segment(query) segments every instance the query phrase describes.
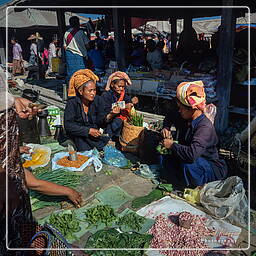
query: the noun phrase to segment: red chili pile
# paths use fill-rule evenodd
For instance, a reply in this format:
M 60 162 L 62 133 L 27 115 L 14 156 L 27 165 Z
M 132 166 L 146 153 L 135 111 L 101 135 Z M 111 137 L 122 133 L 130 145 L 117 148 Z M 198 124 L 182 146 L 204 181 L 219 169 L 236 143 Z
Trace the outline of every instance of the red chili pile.
M 186 219 L 188 218 L 191 222 L 190 228 L 185 228 L 179 225 L 179 213 L 172 213 L 172 211 L 168 217 L 166 217 L 162 214 L 156 217 L 155 220 L 156 221 L 152 228 L 149 231 L 149 233 L 155 235 L 151 242 L 151 248 L 209 248 L 203 240 L 206 237 L 212 234 L 213 230 L 209 229 L 205 224 L 206 218 L 202 216 L 198 215 L 188 214 L 184 214 Z M 203 256 L 209 250 L 192 250 L 188 251 L 170 250 L 161 250 L 161 253 L 167 256 Z

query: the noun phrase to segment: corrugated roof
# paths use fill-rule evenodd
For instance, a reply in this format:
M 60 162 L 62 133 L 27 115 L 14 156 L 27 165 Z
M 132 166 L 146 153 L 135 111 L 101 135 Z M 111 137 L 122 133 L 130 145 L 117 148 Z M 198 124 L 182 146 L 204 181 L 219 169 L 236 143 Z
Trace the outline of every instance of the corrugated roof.
M 36 26 L 58 26 L 57 21 L 57 16 L 55 11 L 41 10 L 28 8 L 23 11 L 15 12 L 15 8 L 9 8 L 8 11 L 8 27 L 13 28 L 18 28 Z M 84 23 L 88 21 L 88 18 L 80 16 L 74 13 L 68 12 L 66 12 L 65 15 L 66 24 L 68 25 L 69 23 L 69 18 L 72 16 L 78 16 L 80 19 L 80 23 Z M 6 15 L 5 8 L 0 9 L 0 27 L 6 27 Z

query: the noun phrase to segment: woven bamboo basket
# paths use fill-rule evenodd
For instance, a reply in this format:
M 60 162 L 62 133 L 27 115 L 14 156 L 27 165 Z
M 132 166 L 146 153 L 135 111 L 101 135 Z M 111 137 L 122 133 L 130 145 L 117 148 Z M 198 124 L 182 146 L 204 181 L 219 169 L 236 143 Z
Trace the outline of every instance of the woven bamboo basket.
M 140 144 L 142 143 L 144 136 L 144 127 L 142 127 L 131 125 L 126 121 L 124 121 L 124 123 L 121 136 L 119 137 L 119 141 L 121 145 L 121 150 L 123 151 L 135 153 L 138 153 Z

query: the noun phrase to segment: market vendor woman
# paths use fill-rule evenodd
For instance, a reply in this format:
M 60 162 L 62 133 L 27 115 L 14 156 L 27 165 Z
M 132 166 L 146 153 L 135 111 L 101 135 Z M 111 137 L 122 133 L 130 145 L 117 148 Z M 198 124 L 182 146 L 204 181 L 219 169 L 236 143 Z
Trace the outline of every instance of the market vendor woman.
M 64 115 L 64 124 L 65 130 L 69 138 L 74 142 L 77 151 L 84 151 L 93 149 L 95 146 L 98 150 L 102 150 L 109 140 L 108 137 L 102 137 L 99 128 L 105 117 L 105 113 L 102 109 L 103 104 L 101 98 L 96 95 L 96 83 L 99 79 L 91 70 L 87 69 L 81 69 L 73 74 L 70 80 L 68 94 L 69 98 L 66 105 Z
M 123 121 L 127 119 L 129 112 L 133 106 L 138 103 L 138 98 L 136 97 L 131 98 L 126 92 L 126 87 L 131 85 L 131 81 L 129 77 L 125 72 L 117 71 L 110 75 L 108 79 L 107 84 L 105 88 L 105 92 L 101 96 L 104 102 L 104 112 L 107 113 L 105 120 L 105 133 L 109 134 L 109 135 L 113 140 L 119 136 L 123 125 Z M 122 110 L 122 107 L 117 103 L 123 103 L 124 107 Z
M 226 178 L 227 174 L 227 168 L 225 162 L 219 158 L 217 147 L 218 139 L 215 129 L 211 121 L 204 115 L 205 103 L 205 93 L 202 81 L 196 81 L 194 82 L 184 82 L 179 85 L 176 92 L 177 102 L 181 116 L 187 123 L 187 130 L 183 139 L 177 143 L 172 140 L 171 132 L 167 129 L 163 129 L 162 133 L 164 138 L 162 143 L 169 151 L 168 155 L 164 156 L 163 165 L 169 182 L 177 183 L 180 187 L 193 187 L 200 186 L 208 182 Z

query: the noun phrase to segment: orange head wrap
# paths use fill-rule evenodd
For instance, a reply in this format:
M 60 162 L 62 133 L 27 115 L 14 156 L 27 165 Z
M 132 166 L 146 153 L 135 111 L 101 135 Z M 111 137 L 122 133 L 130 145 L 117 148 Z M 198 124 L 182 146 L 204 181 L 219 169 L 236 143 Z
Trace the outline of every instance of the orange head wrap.
M 178 99 L 182 104 L 194 108 L 192 109 L 197 109 L 204 110 L 206 101 L 206 97 L 204 89 L 204 85 L 202 81 L 195 81 L 191 82 L 183 82 L 179 84 L 176 91 L 176 95 Z
M 110 90 L 112 81 L 119 79 L 124 79 L 126 81 L 126 85 L 128 86 L 131 85 L 131 81 L 129 77 L 125 72 L 117 71 L 115 72 L 109 76 L 106 87 L 105 88 L 106 91 Z
M 95 83 L 100 80 L 99 79 L 98 76 L 95 75 L 91 70 L 87 69 L 83 69 L 76 71 L 72 76 L 69 82 L 68 96 L 76 96 L 76 91 L 84 84 L 89 81 L 93 81 Z

